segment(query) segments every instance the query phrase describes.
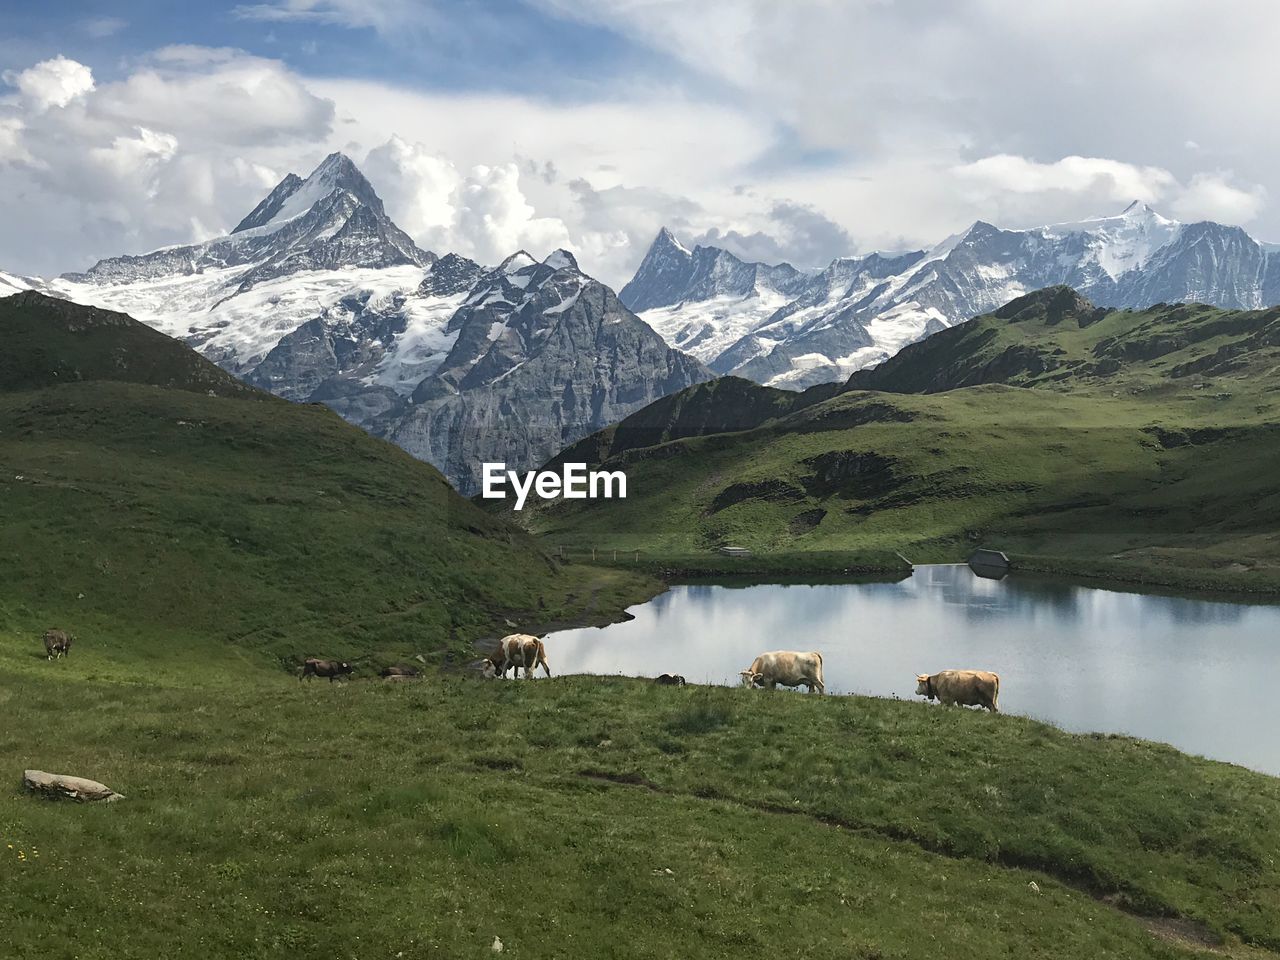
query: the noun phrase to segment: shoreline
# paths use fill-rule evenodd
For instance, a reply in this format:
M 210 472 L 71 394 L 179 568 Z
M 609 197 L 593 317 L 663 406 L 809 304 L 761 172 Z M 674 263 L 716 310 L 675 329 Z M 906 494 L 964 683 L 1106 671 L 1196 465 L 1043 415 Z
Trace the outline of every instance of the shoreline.
M 895 582 L 910 577 L 914 567 L 941 564 L 969 565 L 965 559 L 927 561 L 909 564 L 902 559 L 825 551 L 821 552 L 766 554 L 740 558 L 711 555 L 673 554 L 612 559 L 600 555 L 595 561 L 568 558 L 562 563 L 630 572 L 662 583 L 664 588 L 626 602 L 626 608 L 648 602 L 670 586 L 686 582 L 743 581 L 762 584 L 791 582 L 826 583 Z M 1088 561 L 1073 558 L 1006 550 L 1011 560 L 1010 575 L 1022 574 L 1068 581 L 1085 587 L 1175 596 L 1196 600 L 1247 603 L 1280 603 L 1280 578 L 1252 571 L 1224 571 L 1209 567 L 1176 568 L 1114 560 Z M 588 621 L 556 622 L 550 630 L 603 625 L 598 615 Z M 629 618 L 624 614 L 604 622 L 615 623 Z

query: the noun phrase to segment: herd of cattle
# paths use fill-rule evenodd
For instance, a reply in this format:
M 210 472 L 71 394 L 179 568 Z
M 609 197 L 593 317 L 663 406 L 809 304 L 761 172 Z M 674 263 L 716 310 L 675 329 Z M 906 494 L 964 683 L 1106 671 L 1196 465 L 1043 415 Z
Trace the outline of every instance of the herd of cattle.
M 822 655 L 817 652 L 773 651 L 756 656 L 749 668 L 740 673 L 744 685 L 754 688 L 805 687 L 807 692 L 825 693 Z M 998 712 L 999 674 L 977 670 L 945 670 L 934 674 L 918 674 L 916 693 L 946 705 L 956 704 L 983 707 L 992 712 Z M 543 641 L 534 635 L 512 634 L 500 640 L 494 652 L 480 662 L 480 671 L 485 678 L 505 678 L 513 668 L 517 677 L 522 668 L 526 679 L 531 679 L 538 667 L 551 676 Z M 298 680 L 314 677 L 326 678 L 331 682 L 352 673 L 353 667 L 348 661 L 306 658 Z M 74 637 L 65 631 L 50 629 L 43 636 L 48 660 L 68 656 Z M 383 668 L 380 675 L 387 680 L 403 680 L 419 677 L 419 670 L 414 667 L 398 665 Z M 654 679 L 657 685 L 685 686 L 684 676 L 664 673 Z

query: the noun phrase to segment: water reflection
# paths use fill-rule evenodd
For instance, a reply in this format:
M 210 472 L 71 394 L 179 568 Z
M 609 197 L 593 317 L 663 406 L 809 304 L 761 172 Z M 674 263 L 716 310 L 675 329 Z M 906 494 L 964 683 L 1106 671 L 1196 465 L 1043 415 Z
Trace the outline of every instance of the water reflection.
M 605 628 L 565 631 L 548 637 L 549 656 L 558 673 L 683 674 L 692 683 L 732 683 L 757 653 L 775 648 L 822 651 L 829 692 L 914 698 L 914 674 L 954 667 L 992 669 L 1002 674 L 1001 709 L 1047 720 L 1071 730 L 1117 732 L 1173 743 L 1181 749 L 1280 774 L 1280 701 L 1267 691 L 1280 666 L 1280 607 L 1120 592 L 1015 575 L 997 581 L 976 576 L 966 565 L 917 567 L 914 576 L 896 583 L 728 586 L 682 585 L 631 611 L 636 619 Z

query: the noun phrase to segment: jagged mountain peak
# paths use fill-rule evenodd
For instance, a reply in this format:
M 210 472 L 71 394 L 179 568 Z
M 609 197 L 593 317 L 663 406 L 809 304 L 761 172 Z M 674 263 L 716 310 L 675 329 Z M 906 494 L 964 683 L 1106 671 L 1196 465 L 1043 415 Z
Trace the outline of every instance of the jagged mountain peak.
M 580 271 L 578 263 L 573 254 L 567 250 L 561 248 L 554 251 L 543 261 L 543 265 L 557 271 L 566 269 L 576 271 Z
M 512 275 L 539 263 L 527 252 L 522 249 L 510 255 L 500 263 L 494 272 L 506 275 Z
M 291 172 L 232 230 L 233 234 L 263 226 L 269 222 L 276 216 L 287 199 L 294 194 L 304 181 L 296 174 Z
M 371 184 L 351 159 L 344 154 L 336 152 L 327 156 L 305 180 L 291 173 L 232 231 L 232 235 L 263 234 L 273 232 L 308 214 L 318 205 L 327 201 L 332 205 L 334 194 L 345 193 L 354 200 L 352 208 L 369 207 L 379 220 L 386 217 L 382 202 Z
M 690 251 L 679 241 L 671 230 L 664 225 L 660 229 L 651 246 L 651 249 L 655 247 L 661 248 L 667 246 L 676 248 L 687 253 Z
M 403 265 L 426 266 L 436 260 L 435 254 L 422 250 L 387 215 L 377 192 L 348 156 L 339 152 L 328 155 L 305 180 L 292 173 L 285 177 L 229 235 L 201 243 L 169 247 L 139 256 L 120 256 L 101 261 L 83 274 L 65 274 L 63 278 L 71 283 L 114 284 L 142 282 L 217 271 L 226 290 L 216 302 L 244 293 L 267 280 L 297 273 L 353 267 L 378 269 Z
M 417 288 L 418 294 L 424 296 L 449 296 L 465 292 L 471 288 L 484 272 L 482 267 L 474 261 L 450 252 L 429 265 L 428 271 Z
M 723 247 L 699 244 L 691 250 L 679 242 L 669 228 L 663 227 L 652 243 L 632 280 L 620 290 L 619 297 L 630 309 L 640 312 L 690 301 L 704 301 L 720 297 L 745 298 L 778 292 L 795 295 L 808 275 L 788 263 L 748 262 Z

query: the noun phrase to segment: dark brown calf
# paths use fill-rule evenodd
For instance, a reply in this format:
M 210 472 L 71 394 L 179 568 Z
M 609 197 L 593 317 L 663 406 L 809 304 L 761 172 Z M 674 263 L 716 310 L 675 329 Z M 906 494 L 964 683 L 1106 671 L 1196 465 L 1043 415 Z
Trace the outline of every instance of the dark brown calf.
M 74 637 L 66 631 L 54 629 L 49 629 L 44 635 L 44 644 L 48 660 L 68 656 Z
M 686 681 L 684 677 L 680 675 L 673 675 L 664 673 L 655 678 L 655 683 L 659 685 L 668 685 L 681 686 L 686 685 Z
M 350 664 L 344 661 L 326 660 L 315 658 L 306 658 L 299 680 L 313 676 L 326 677 L 331 683 L 340 677 L 351 673 L 353 668 Z

